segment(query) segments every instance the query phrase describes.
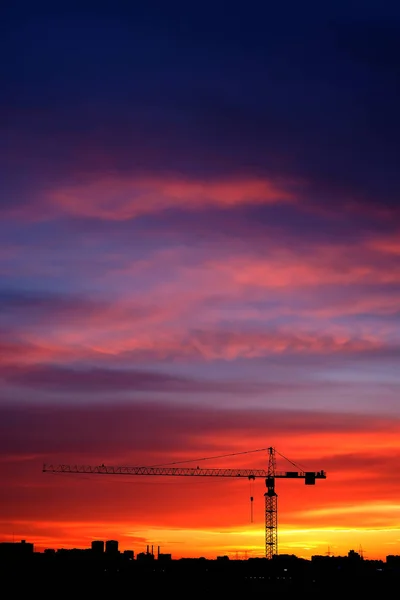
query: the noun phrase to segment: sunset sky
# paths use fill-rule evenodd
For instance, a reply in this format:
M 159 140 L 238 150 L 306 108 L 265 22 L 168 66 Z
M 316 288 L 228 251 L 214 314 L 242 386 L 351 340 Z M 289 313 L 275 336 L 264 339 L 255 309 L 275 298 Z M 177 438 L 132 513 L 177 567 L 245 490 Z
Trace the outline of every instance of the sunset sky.
M 278 480 L 278 551 L 308 558 L 316 554 L 346 555 L 351 548 L 372 560 L 400 553 L 400 3 L 340 0 L 333 2 L 246 3 L 154 1 L 30 2 L 14 1 L 0 7 L 1 88 L 0 155 L 0 542 L 27 539 L 36 549 L 90 547 L 92 539 L 118 539 L 121 550 L 146 551 L 147 544 L 175 557 L 265 556 L 264 480 L 44 474 L 42 464 L 137 465 L 267 468 L 269 446 L 276 447 L 278 470 L 325 470 L 328 478 L 306 487 L 303 481 Z

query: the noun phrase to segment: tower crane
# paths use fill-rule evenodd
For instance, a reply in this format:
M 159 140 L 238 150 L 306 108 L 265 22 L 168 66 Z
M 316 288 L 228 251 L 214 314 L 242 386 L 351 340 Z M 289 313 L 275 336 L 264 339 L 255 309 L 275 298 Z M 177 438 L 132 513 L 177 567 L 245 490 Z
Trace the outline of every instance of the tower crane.
M 98 466 L 61 464 L 57 465 L 49 464 L 43 464 L 43 472 L 80 474 L 120 475 L 173 476 L 202 477 L 218 477 L 245 478 L 252 480 L 264 477 L 267 490 L 264 495 L 265 499 L 265 556 L 269 559 L 278 554 L 278 541 L 277 494 L 275 490 L 275 479 L 303 479 L 306 485 L 315 485 L 316 479 L 326 479 L 326 472 L 322 470 L 317 472 L 303 471 L 276 471 L 276 450 L 272 447 L 253 451 L 268 450 L 268 469 L 232 468 L 168 467 L 162 466 L 144 466 L 140 467 L 130 466 L 111 466 L 102 464 Z

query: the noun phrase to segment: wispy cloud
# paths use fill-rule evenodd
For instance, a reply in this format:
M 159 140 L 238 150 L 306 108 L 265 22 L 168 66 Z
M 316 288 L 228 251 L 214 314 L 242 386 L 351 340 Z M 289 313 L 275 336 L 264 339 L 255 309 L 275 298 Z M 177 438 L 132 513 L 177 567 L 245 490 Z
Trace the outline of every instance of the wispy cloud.
M 230 207 L 242 204 L 267 204 L 294 201 L 293 192 L 283 186 L 265 179 L 231 180 L 233 179 L 215 181 L 168 178 L 163 179 L 151 178 L 125 178 L 110 176 L 78 184 L 62 189 L 55 190 L 49 193 L 48 200 L 50 206 L 57 207 L 66 214 L 110 220 L 124 220 L 173 208 L 180 208 L 186 210 L 203 210 L 210 206 Z

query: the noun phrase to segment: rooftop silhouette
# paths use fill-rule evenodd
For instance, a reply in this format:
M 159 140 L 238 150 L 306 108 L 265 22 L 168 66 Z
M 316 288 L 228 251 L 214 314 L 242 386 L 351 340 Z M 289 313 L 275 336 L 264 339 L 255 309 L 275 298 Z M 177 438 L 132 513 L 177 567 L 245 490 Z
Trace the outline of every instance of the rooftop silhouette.
M 228 591 L 268 591 L 272 592 L 301 591 L 312 597 L 332 589 L 345 592 L 356 585 L 358 590 L 378 593 L 387 591 L 400 583 L 400 555 L 388 555 L 385 561 L 367 560 L 358 552 L 350 549 L 346 556 L 316 555 L 309 560 L 292 555 L 275 555 L 272 559 L 262 558 L 232 559 L 227 556 L 219 556 L 214 559 L 198 558 L 182 558 L 175 560 L 172 555 L 160 552 L 160 546 L 147 546 L 145 551 L 135 554 L 133 550 L 120 551 L 116 540 L 94 540 L 90 548 L 58 549 L 46 549 L 42 552 L 35 552 L 33 543 L 23 540 L 19 542 L 0 542 L 0 568 L 4 582 L 17 582 L 21 590 L 29 585 L 29 590 L 45 593 L 55 591 L 52 582 L 56 581 L 66 589 L 71 589 L 78 585 L 92 591 L 126 592 L 144 586 L 150 591 L 184 591 L 189 586 L 205 593 L 217 589 Z

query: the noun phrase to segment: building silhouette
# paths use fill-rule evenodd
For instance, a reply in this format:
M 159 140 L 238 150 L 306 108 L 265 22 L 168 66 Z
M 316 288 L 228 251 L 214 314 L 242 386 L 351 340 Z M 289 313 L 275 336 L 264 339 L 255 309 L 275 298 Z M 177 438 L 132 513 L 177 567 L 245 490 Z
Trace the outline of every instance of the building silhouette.
M 97 555 L 101 555 L 105 552 L 104 551 L 105 546 L 104 541 L 96 540 L 94 541 L 92 541 L 91 548 L 93 553 Z
M 389 596 L 392 590 L 400 588 L 400 555 L 388 555 L 385 560 L 366 560 L 362 554 L 351 549 L 346 556 L 316 555 L 309 560 L 286 554 L 276 555 L 271 559 L 264 558 L 232 559 L 226 555 L 219 556 L 215 559 L 189 558 L 174 560 L 170 554 L 160 553 L 159 546 L 156 556 L 152 547 L 136 555 L 132 549 L 120 552 L 117 540 L 94 540 L 89 548 L 47 549 L 43 552 L 34 552 L 34 544 L 23 541 L 14 543 L 6 542 L 0 544 L 0 575 L 4 589 L 9 585 L 19 593 L 39 593 L 43 597 L 55 598 L 61 593 L 69 595 L 85 588 L 85 595 L 135 594 L 144 588 L 150 594 L 183 592 L 185 597 L 191 593 L 202 594 L 222 593 L 235 595 L 257 593 L 264 595 L 278 593 L 277 597 L 304 593 L 309 598 L 319 598 L 332 593 L 346 595 L 356 588 L 359 594 Z
M 118 541 L 114 540 L 107 540 L 105 544 L 105 551 L 107 556 L 117 556 L 119 553 Z

